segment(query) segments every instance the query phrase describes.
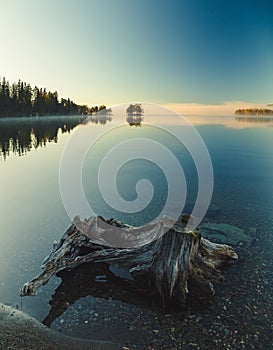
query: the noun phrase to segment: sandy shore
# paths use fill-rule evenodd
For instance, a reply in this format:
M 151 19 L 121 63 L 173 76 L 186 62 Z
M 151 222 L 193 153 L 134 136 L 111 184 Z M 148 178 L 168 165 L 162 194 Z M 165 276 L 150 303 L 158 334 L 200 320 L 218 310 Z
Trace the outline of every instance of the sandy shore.
M 0 304 L 0 350 L 30 350 L 28 349 L 47 350 L 75 350 L 112 350 L 117 348 L 109 342 L 103 342 L 87 340 L 82 340 L 62 335 L 49 329 L 31 317 L 11 307 Z

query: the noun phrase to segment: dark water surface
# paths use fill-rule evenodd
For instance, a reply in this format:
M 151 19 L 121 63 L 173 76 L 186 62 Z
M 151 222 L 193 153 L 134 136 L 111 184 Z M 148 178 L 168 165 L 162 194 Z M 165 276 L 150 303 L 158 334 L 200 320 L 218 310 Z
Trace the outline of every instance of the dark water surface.
M 113 291 L 110 284 L 106 289 L 103 284 L 95 290 L 92 286 L 81 287 L 85 278 L 84 270 L 74 278 L 74 282 L 60 287 L 60 279 L 55 277 L 33 297 L 19 298 L 19 290 L 23 284 L 38 274 L 41 263 L 51 250 L 54 239 L 58 240 L 71 222 L 64 208 L 59 189 L 59 167 L 63 151 L 71 135 L 81 127 L 98 134 L 113 121 L 108 117 L 94 118 L 88 123 L 81 125 L 78 118 L 11 119 L 0 120 L 0 208 L 1 212 L 0 233 L 0 302 L 15 306 L 41 321 L 47 317 L 50 309 L 49 301 L 59 285 L 59 301 L 61 305 L 52 321 L 52 328 L 77 337 L 112 340 L 120 345 L 135 349 L 271 349 L 273 345 L 273 277 L 272 272 L 273 238 L 273 134 L 272 121 L 238 118 L 228 117 L 190 117 L 205 142 L 211 157 L 214 173 L 214 189 L 212 201 L 218 212 L 207 221 L 235 225 L 253 236 L 252 245 L 240 244 L 234 248 L 240 256 L 238 263 L 225 273 L 226 279 L 222 284 L 216 286 L 216 296 L 208 307 L 197 310 L 193 308 L 170 315 L 164 315 L 137 296 L 124 296 L 122 289 Z M 141 127 L 124 125 L 110 133 L 106 144 L 105 139 L 99 140 L 95 146 L 87 152 L 82 175 L 83 185 L 87 198 L 98 214 L 119 219 L 131 224 L 139 225 L 148 221 L 159 214 L 167 196 L 167 182 L 161 169 L 145 160 L 134 160 L 123 166 L 117 178 L 117 187 L 123 198 L 130 201 L 136 198 L 135 185 L 138 180 L 145 177 L 154 184 L 154 197 L 146 210 L 136 215 L 120 213 L 113 209 L 102 200 L 96 180 L 98 166 L 106 151 L 117 143 L 129 138 L 148 137 L 165 144 L 175 155 L 182 165 L 186 177 L 188 189 L 187 202 L 192 203 L 197 193 L 197 176 L 193 161 L 187 150 L 171 136 L 167 137 L 164 132 L 142 123 Z

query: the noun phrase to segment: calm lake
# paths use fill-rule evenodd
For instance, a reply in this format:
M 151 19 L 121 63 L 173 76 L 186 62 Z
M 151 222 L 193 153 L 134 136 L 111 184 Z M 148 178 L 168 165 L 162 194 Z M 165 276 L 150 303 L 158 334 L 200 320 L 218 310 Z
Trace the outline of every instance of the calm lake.
M 163 143 L 175 156 L 183 168 L 187 184 L 186 212 L 191 209 L 197 194 L 198 175 L 190 153 L 170 134 L 166 136 L 164 125 L 175 130 L 190 127 L 168 122 L 167 115 L 158 116 L 162 129 L 154 127 L 145 112 L 142 121 L 126 121 L 126 116 L 121 114 L 121 120 L 115 123 L 115 114 L 104 116 L 93 116 L 87 120 L 77 117 L 53 117 L 0 119 L 0 208 L 1 212 L 0 233 L 0 302 L 16 307 L 43 322 L 51 307 L 49 302 L 61 280 L 55 277 L 33 297 L 19 298 L 19 289 L 41 271 L 40 267 L 44 259 L 50 253 L 54 240 L 58 241 L 71 222 L 63 203 L 59 183 L 60 166 L 64 151 L 73 136 L 80 132 L 94 141 L 96 135 L 103 135 L 86 152 L 82 169 L 82 184 L 87 199 L 96 214 L 115 218 L 133 225 L 141 225 L 158 216 L 166 200 L 168 189 L 166 177 L 159 167 L 147 160 L 134 159 L 121 167 L 117 179 L 117 188 L 122 198 L 132 202 L 137 196 L 135 186 L 140 179 L 147 178 L 154 186 L 154 196 L 147 207 L 138 213 L 121 213 L 103 200 L 97 178 L 99 165 L 105 154 L 117 144 L 135 138 L 150 138 L 159 143 Z M 271 349 L 273 326 L 273 277 L 272 273 L 273 235 L 273 121 L 265 118 L 247 117 L 203 117 L 193 116 L 188 118 L 200 134 L 210 155 L 213 168 L 214 184 L 212 199 L 213 214 L 204 218 L 205 222 L 230 224 L 242 229 L 251 236 L 252 244 L 238 243 L 235 248 L 239 255 L 239 262 L 226 273 L 226 281 L 216 288 L 216 296 L 210 310 L 200 312 L 199 325 L 208 331 L 203 340 L 208 347 L 212 345 L 209 329 L 215 330 L 215 338 L 230 342 L 230 349 Z M 179 349 L 184 340 L 177 335 L 185 333 L 183 322 L 185 315 L 174 315 L 172 320 L 144 306 L 134 306 L 119 300 L 106 299 L 102 296 L 89 294 L 74 298 L 63 314 L 61 310 L 52 323 L 52 328 L 73 336 L 100 339 L 128 339 L 129 344 L 135 344 L 135 348 L 144 349 L 143 341 L 153 344 L 159 350 L 164 344 Z M 173 337 L 177 340 L 156 343 L 153 328 L 160 329 L 162 339 L 170 333 L 171 326 L 175 329 Z M 71 156 L 72 167 L 77 154 L 76 150 Z M 85 139 L 78 137 L 79 146 Z M 151 116 L 151 120 L 155 120 L 157 116 Z M 189 320 L 199 315 L 195 313 Z M 232 339 L 237 339 L 233 346 Z M 73 193 L 73 182 L 70 189 Z M 112 125 L 118 126 L 111 130 Z M 192 338 L 193 343 L 199 342 Z M 77 285 L 71 286 L 77 290 Z

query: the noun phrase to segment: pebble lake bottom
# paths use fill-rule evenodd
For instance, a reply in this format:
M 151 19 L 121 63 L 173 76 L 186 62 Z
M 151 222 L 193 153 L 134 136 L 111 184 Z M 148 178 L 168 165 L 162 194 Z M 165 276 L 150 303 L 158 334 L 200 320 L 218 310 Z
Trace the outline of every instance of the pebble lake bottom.
M 113 290 L 113 298 L 105 298 L 101 295 L 85 295 L 76 300 L 52 322 L 51 329 L 71 337 L 104 341 L 110 341 L 118 349 L 194 349 L 273 349 L 273 281 L 272 268 L 273 244 L 272 240 L 273 226 L 273 130 L 269 123 L 243 122 L 232 117 L 223 119 L 219 117 L 195 124 L 207 147 L 211 157 L 214 171 L 214 191 L 211 203 L 218 209 L 212 217 L 204 218 L 205 222 L 234 225 L 251 237 L 251 242 L 238 242 L 234 247 L 239 256 L 238 262 L 224 273 L 225 279 L 222 283 L 214 285 L 216 294 L 209 302 L 201 304 L 193 300 L 186 309 L 163 314 L 159 307 L 133 294 L 131 303 L 124 297 L 122 288 L 118 297 Z M 58 168 L 62 152 L 69 137 L 68 133 L 58 131 L 56 142 L 48 142 L 45 147 L 27 150 L 23 156 L 14 155 L 11 150 L 4 161 L 2 152 L 0 179 L 5 185 L 0 188 L 0 206 L 2 214 L 0 238 L 1 242 L 0 251 L 1 273 L 0 302 L 19 309 L 40 321 L 44 320 L 50 309 L 49 301 L 62 280 L 55 277 L 33 297 L 19 298 L 19 290 L 23 284 L 40 272 L 39 268 L 43 260 L 51 250 L 53 241 L 58 240 L 70 223 L 62 206 L 58 186 Z M 84 177 L 83 181 L 88 197 L 96 191 Z M 128 127 L 125 132 L 141 133 L 145 131 L 145 127 L 137 129 Z M 102 214 L 109 217 L 115 214 L 102 207 Z M 156 180 L 159 175 L 153 168 L 149 177 Z M 86 170 L 89 166 L 92 155 L 87 155 Z M 128 217 L 119 216 L 118 219 L 128 222 Z M 122 181 L 129 181 L 125 170 Z M 178 149 L 173 143 L 174 153 L 180 154 Z M 48 135 L 53 123 L 47 124 Z M 75 290 L 80 287 L 72 283 L 71 288 Z M 89 127 L 103 128 L 103 125 L 93 125 Z M 64 296 L 69 300 L 69 289 Z M 133 176 L 139 176 L 136 169 Z M 195 191 L 190 189 L 189 196 Z M 98 208 L 103 204 L 97 202 Z M 0 143 L 4 143 L 1 135 Z

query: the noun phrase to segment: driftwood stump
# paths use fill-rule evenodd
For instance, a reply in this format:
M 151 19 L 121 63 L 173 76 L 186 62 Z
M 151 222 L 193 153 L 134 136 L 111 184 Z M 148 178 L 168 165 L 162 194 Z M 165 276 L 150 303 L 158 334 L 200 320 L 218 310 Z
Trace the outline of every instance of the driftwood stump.
M 238 256 L 230 246 L 214 243 L 201 237 L 201 232 L 197 229 L 189 232 L 185 231 L 186 224 L 191 217 L 185 213 L 180 221 L 175 223 L 166 233 L 150 243 L 134 248 L 115 248 L 104 245 L 103 235 L 112 235 L 111 228 L 120 227 L 129 238 L 132 227 L 122 224 L 114 219 L 106 220 L 98 216 L 82 221 L 78 219 L 67 230 L 58 244 L 54 244 L 52 252 L 43 264 L 41 274 L 25 284 L 20 292 L 20 296 L 34 295 L 41 286 L 46 284 L 53 275 L 64 270 L 70 270 L 82 264 L 88 263 L 89 268 L 96 271 L 101 267 L 103 272 L 113 265 L 127 271 L 127 276 L 118 278 L 123 284 L 136 292 L 149 295 L 154 294 L 160 296 L 164 310 L 170 302 L 175 301 L 184 304 L 186 296 L 191 293 L 188 286 L 194 284 L 198 289 L 207 291 L 214 295 L 213 281 L 223 281 L 222 269 L 229 266 L 237 260 Z M 103 233 L 100 238 L 102 243 L 94 242 L 83 228 L 90 227 L 89 222 Z

